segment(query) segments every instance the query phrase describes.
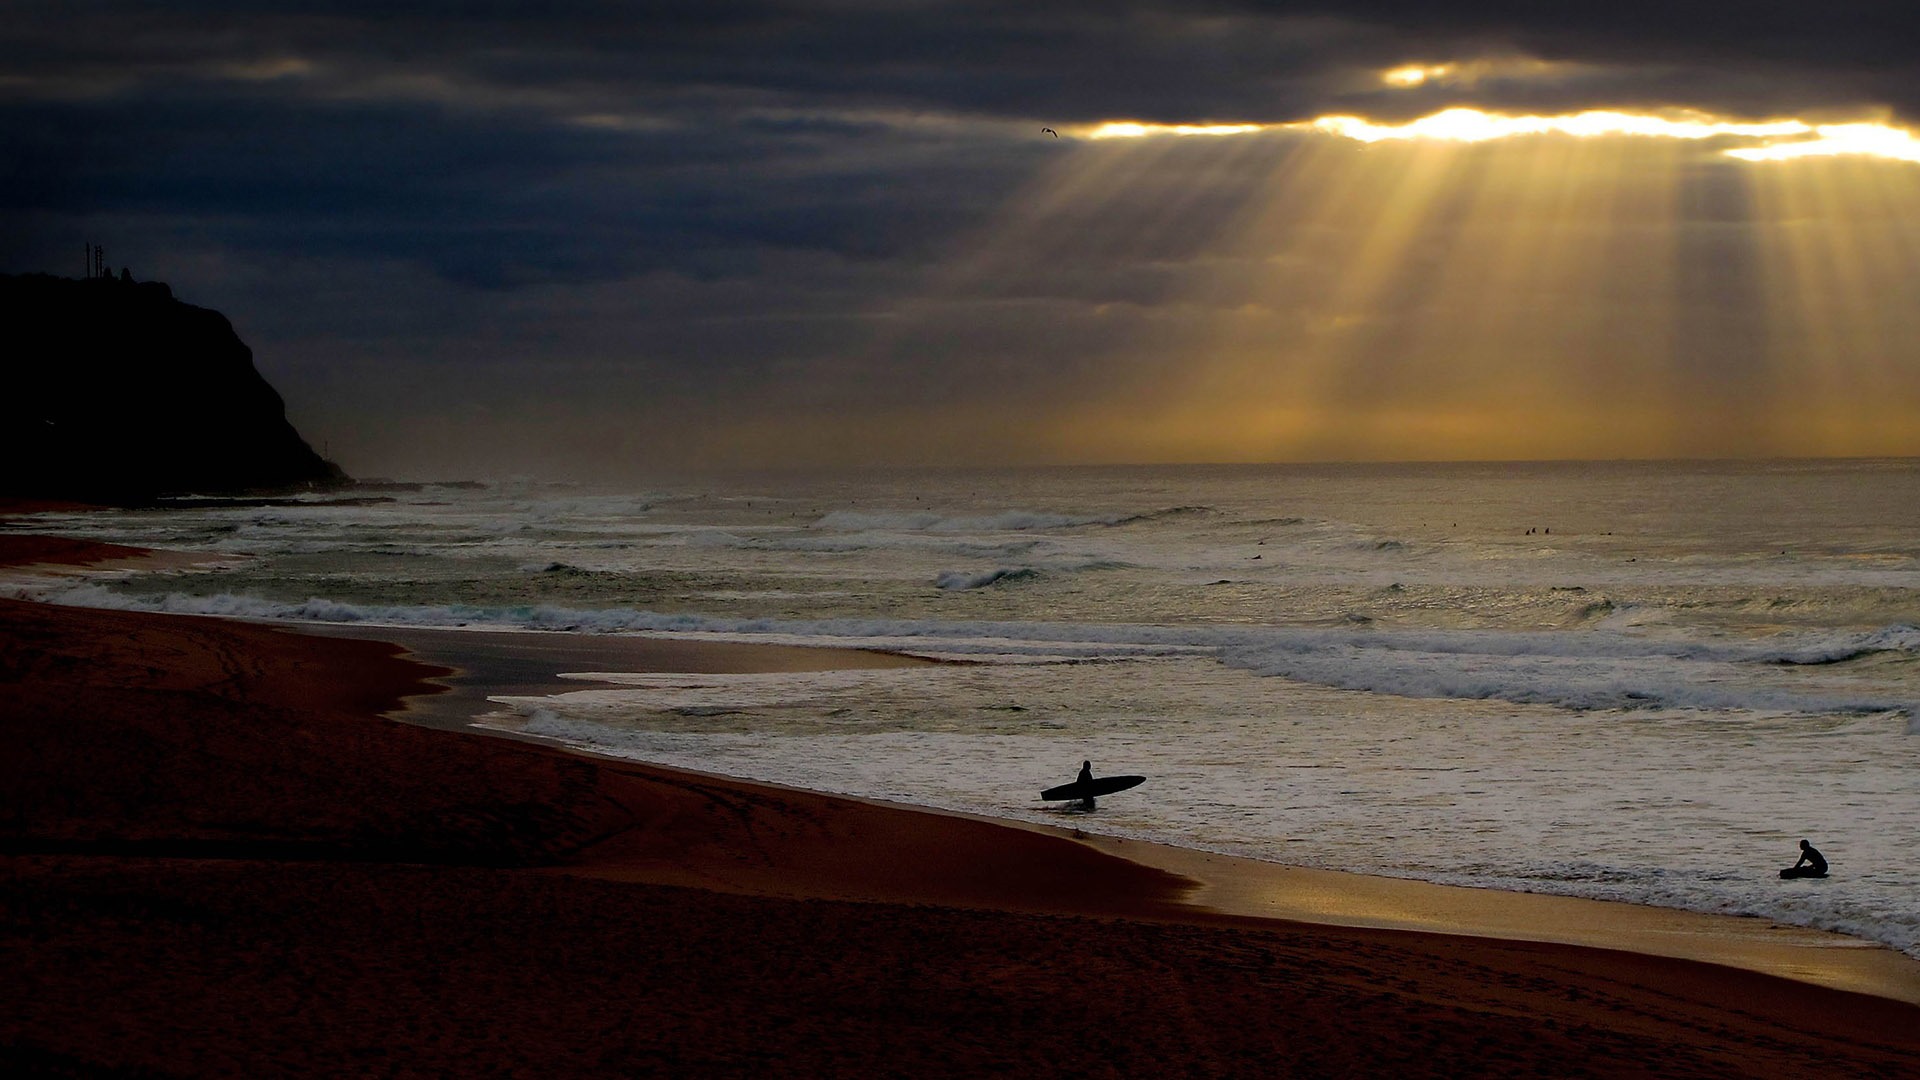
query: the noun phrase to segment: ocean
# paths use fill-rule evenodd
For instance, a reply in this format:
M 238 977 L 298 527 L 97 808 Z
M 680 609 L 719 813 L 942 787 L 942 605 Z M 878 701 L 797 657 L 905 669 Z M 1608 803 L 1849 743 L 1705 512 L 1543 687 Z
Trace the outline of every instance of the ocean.
M 89 539 L 236 556 L 220 566 L 17 589 L 61 603 L 314 621 L 538 629 L 575 634 L 660 634 L 895 650 L 964 662 L 894 669 L 747 676 L 608 673 L 572 692 L 496 698 L 481 722 L 615 755 L 834 792 L 1086 829 L 1314 867 L 1742 914 L 1853 935 L 1920 952 L 1920 461 L 1818 461 L 1085 468 L 739 476 L 612 491 L 521 481 L 325 496 L 269 506 L 208 499 L 157 509 L 38 515 L 26 527 Z M 1150 779 L 1083 815 L 1038 801 L 1039 789 L 1074 778 L 1082 763 Z M 1827 881 L 1780 881 L 1805 837 L 1834 865 Z

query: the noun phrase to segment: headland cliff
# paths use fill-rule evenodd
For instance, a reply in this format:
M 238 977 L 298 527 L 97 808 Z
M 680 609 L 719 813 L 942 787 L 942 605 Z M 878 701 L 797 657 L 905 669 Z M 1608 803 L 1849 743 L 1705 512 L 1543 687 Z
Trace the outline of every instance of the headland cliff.
M 177 494 L 225 494 L 333 487 L 349 482 L 342 470 L 315 452 L 286 419 L 284 401 L 254 367 L 252 353 L 221 314 L 176 300 L 167 284 L 101 277 L 81 280 L 36 274 L 0 276 L 0 318 L 11 347 L 0 354 L 8 392 L 0 397 L 0 496 L 132 503 Z

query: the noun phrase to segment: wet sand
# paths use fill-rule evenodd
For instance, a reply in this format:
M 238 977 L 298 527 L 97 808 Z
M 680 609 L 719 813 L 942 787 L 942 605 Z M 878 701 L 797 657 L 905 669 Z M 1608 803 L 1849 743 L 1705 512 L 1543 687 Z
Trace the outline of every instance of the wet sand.
M 101 543 L 39 534 L 0 534 L 0 567 L 32 573 L 91 567 L 151 566 L 160 564 L 166 554 L 143 548 Z M 0 504 L 0 511 L 7 509 Z
M 657 672 L 742 674 L 915 667 L 943 662 L 894 653 L 850 648 L 825 648 L 628 635 L 587 635 L 555 632 L 397 627 L 361 624 L 326 624 L 301 629 L 319 636 L 394 643 L 403 647 L 408 655 L 451 671 L 437 679 L 449 692 L 409 700 L 404 718 L 410 722 L 465 731 L 474 717 L 498 708 L 487 700 L 495 696 L 532 696 L 579 690 L 599 685 L 592 680 L 560 677 L 580 673 Z
M 151 571 L 204 566 L 233 561 L 235 557 L 213 553 L 165 551 L 38 534 L 0 534 L 0 574 L 17 581 L 29 581 L 50 576 L 60 577 L 126 571 Z M 11 509 L 8 504 L 0 503 L 0 520 Z M 67 509 L 62 503 L 49 508 Z
M 1295 922 L 1232 913 L 1204 859 L 1178 868 L 1051 832 L 586 757 L 530 744 L 383 719 L 433 674 L 390 646 L 209 619 L 67 609 L 0 600 L 0 729 L 11 749 L 0 761 L 0 947 L 12 973 L 0 1019 L 0 1062 L 16 1073 L 381 1074 L 989 1075 L 1036 1068 L 1072 1075 L 1394 1074 L 1399 1075 L 1911 1075 L 1920 1069 L 1920 1007 L 1698 961 L 1546 942 Z

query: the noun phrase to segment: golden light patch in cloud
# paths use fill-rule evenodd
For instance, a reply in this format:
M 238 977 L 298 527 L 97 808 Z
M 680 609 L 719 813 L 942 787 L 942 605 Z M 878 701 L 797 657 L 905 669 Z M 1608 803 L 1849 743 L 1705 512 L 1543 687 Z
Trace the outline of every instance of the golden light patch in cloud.
M 1850 123 L 1817 126 L 1811 129 L 1814 138 L 1791 142 L 1775 143 L 1760 147 L 1728 150 L 1729 156 L 1751 161 L 1773 161 L 1812 157 L 1828 157 L 1844 155 L 1860 155 L 1920 163 L 1920 139 L 1911 131 L 1877 123 Z
M 1430 85 L 1469 86 L 1485 80 L 1523 80 L 1553 78 L 1563 79 L 1577 72 L 1588 69 L 1587 65 L 1541 60 L 1529 57 L 1513 56 L 1482 58 L 1466 61 L 1412 62 L 1377 72 L 1382 85 L 1397 89 L 1411 89 Z
M 680 124 L 667 118 L 642 114 L 593 113 L 576 115 L 567 121 L 575 126 L 602 130 L 632 132 L 654 132 L 674 129 Z
M 1525 136 L 1555 134 L 1580 137 L 1633 136 L 1695 140 L 1723 137 L 1767 138 L 1806 135 L 1815 128 L 1796 119 L 1744 124 L 1690 111 L 1667 115 L 1591 110 L 1572 114 L 1515 116 L 1462 107 L 1452 108 L 1399 124 L 1375 123 L 1356 116 L 1329 116 L 1316 119 L 1305 125 L 1313 130 L 1368 143 L 1384 141 L 1426 139 L 1461 142 L 1477 142 Z
M 1386 70 L 1380 73 L 1381 81 L 1387 85 L 1400 88 L 1410 88 L 1420 86 L 1430 81 L 1445 79 L 1458 71 L 1458 65 L 1451 63 L 1439 64 L 1410 64 Z
M 238 81 L 269 81 L 310 76 L 317 72 L 317 66 L 311 61 L 297 56 L 279 56 L 227 63 L 219 66 L 215 70 L 224 77 Z
M 1273 126 L 1252 123 L 1207 125 L 1185 124 L 1159 124 L 1135 122 L 1108 122 L 1075 131 L 1082 134 L 1087 138 L 1097 140 L 1159 136 L 1225 136 L 1255 133 L 1269 129 Z
M 1735 120 L 1694 110 L 1676 109 L 1654 113 L 1601 110 L 1549 115 L 1516 115 L 1456 106 L 1404 122 L 1380 122 L 1353 115 L 1330 115 L 1303 122 L 1188 125 L 1115 121 L 1078 129 L 1075 133 L 1096 140 L 1149 138 L 1159 136 L 1227 136 L 1277 132 L 1306 132 L 1336 136 L 1368 144 L 1411 141 L 1474 143 L 1525 137 L 1555 135 L 1582 138 L 1629 137 L 1686 141 L 1733 140 L 1758 143 L 1722 149 L 1727 156 L 1751 162 L 1787 161 L 1801 158 L 1853 155 L 1920 163 L 1920 137 L 1910 130 L 1876 120 L 1820 125 L 1793 118 L 1759 121 Z M 1447 65 L 1395 69 L 1404 79 Z

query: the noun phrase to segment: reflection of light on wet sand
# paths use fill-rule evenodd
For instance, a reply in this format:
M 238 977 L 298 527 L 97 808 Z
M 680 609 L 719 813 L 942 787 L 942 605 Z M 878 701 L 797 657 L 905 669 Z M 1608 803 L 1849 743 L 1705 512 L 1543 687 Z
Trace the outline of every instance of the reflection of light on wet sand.
M 1720 916 L 1578 898 L 1456 887 L 1409 880 L 1292 867 L 1134 840 L 1086 835 L 1085 842 L 1111 854 L 1186 877 L 1200 884 L 1186 902 L 1222 914 L 1608 948 L 1714 963 L 1920 1004 L 1920 962 L 1887 948 L 1840 935 L 1777 924 L 1765 919 Z

